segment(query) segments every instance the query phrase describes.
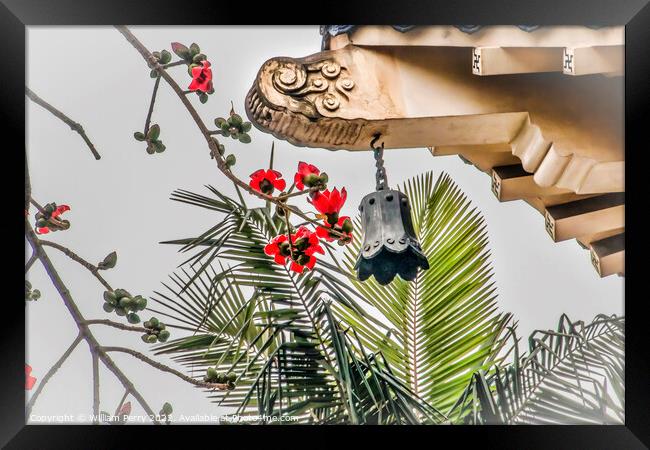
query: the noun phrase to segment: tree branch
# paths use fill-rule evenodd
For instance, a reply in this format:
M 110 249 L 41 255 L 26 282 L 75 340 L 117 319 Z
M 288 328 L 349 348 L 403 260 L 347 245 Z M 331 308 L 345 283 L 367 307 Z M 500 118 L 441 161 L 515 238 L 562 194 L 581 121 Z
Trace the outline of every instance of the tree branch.
M 154 86 L 150 104 L 148 111 L 147 117 L 145 123 L 144 132 L 145 138 L 149 130 L 152 115 L 154 108 L 156 97 L 160 82 L 161 77 L 159 75 L 156 79 Z
M 25 275 L 28 272 L 36 260 L 38 259 L 36 253 L 34 252 L 32 252 L 32 254 L 25 266 Z
M 93 351 L 92 354 L 93 383 L 93 423 L 98 425 L 99 419 L 100 394 L 99 389 L 99 361 L 97 353 Z
M 161 371 L 170 373 L 193 385 L 205 388 L 223 390 L 229 390 L 228 385 L 224 383 L 213 383 L 201 381 L 188 376 L 172 368 L 149 358 L 145 355 L 141 353 L 131 349 L 123 347 L 112 346 L 110 347 L 102 347 L 103 351 L 108 352 L 118 352 L 127 353 Z
M 77 262 L 90 271 L 107 290 L 113 291 L 111 286 L 99 273 L 99 269 L 94 265 L 82 258 L 72 251 L 66 247 L 54 242 L 45 240 L 39 240 L 40 244 L 45 246 L 49 246 L 54 248 L 60 251 L 73 260 Z
M 217 164 L 217 168 L 229 179 L 236 185 L 250 194 L 264 200 L 275 204 L 286 211 L 290 211 L 307 221 L 320 226 L 318 222 L 310 218 L 301 211 L 290 207 L 276 197 L 268 195 L 255 190 L 232 173 L 223 156 L 219 153 L 216 141 L 212 138 L 211 133 L 186 95 L 186 91 L 184 91 L 152 54 L 131 32 L 126 26 L 114 26 L 141 55 L 150 68 L 156 69 L 161 76 L 175 92 L 183 104 L 198 127 L 201 133 L 206 141 L 211 153 Z M 348 237 L 332 229 L 330 233 L 339 237 Z
M 57 290 L 71 316 L 77 325 L 81 335 L 102 362 L 116 377 L 121 383 L 135 398 L 145 411 L 152 417 L 156 416 L 146 401 L 128 378 L 115 364 L 111 358 L 103 350 L 90 330 L 85 323 L 85 319 L 78 308 L 67 287 L 61 279 L 56 269 L 49 258 L 43 246 L 36 235 L 26 221 L 25 228 L 26 238 L 37 255 L 54 286 Z M 155 418 L 154 423 L 159 423 Z
M 96 160 L 101 158 L 94 145 L 90 140 L 84 130 L 81 124 L 74 121 L 37 95 L 26 86 L 25 89 L 27 97 L 35 103 L 41 106 L 65 123 L 74 131 L 78 133 L 86 143 Z
M 50 379 L 58 370 L 83 338 L 81 332 L 71 344 L 68 348 L 58 360 L 54 364 L 42 378 L 37 388 L 31 397 L 29 401 L 26 406 L 26 414 L 28 418 L 33 407 L 41 392 Z
M 144 333 L 148 331 L 147 328 L 128 325 L 112 321 L 108 319 L 91 319 L 84 322 L 87 325 L 99 324 L 113 327 L 119 329 L 129 331 L 143 332 Z

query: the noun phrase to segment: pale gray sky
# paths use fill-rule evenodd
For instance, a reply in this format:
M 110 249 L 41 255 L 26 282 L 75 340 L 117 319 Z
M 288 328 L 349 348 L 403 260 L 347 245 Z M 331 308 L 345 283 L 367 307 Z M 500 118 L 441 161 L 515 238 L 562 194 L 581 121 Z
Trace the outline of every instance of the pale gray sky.
M 143 127 L 153 83 L 140 55 L 112 27 L 27 27 L 27 86 L 83 125 L 103 158 L 96 162 L 78 135 L 36 104 L 27 102 L 27 142 L 34 197 L 40 202 L 68 203 L 73 209 L 65 215 L 73 222 L 70 231 L 51 234 L 46 237 L 70 248 L 94 263 L 114 249 L 119 253 L 117 267 L 104 273 L 110 284 L 149 297 L 185 257 L 176 253 L 177 247 L 160 245 L 159 241 L 195 235 L 212 225 L 215 215 L 168 200 L 176 187 L 201 192 L 207 183 L 232 194 L 232 184 L 217 171 L 199 132 L 171 89 L 162 82 L 152 122 L 160 123 L 166 152 L 148 156 L 143 143 L 133 140 L 133 132 Z M 391 185 L 427 170 L 448 172 L 486 218 L 500 309 L 514 313 L 521 336 L 527 337 L 533 330 L 554 328 L 562 312 L 577 320 L 590 321 L 597 313 L 623 314 L 623 279 L 613 276 L 600 280 L 589 262 L 589 256 L 574 240 L 554 244 L 545 232 L 543 217 L 524 202 L 499 203 L 491 193 L 489 177 L 454 157 L 433 158 L 426 149 L 388 150 L 385 159 Z M 152 50 L 168 49 L 171 41 L 197 42 L 213 64 L 215 92 L 204 106 L 190 95 L 206 123 L 229 112 L 231 98 L 237 111 L 244 115 L 243 100 L 260 65 L 273 56 L 302 57 L 320 50 L 318 26 L 250 27 L 212 26 L 208 27 L 133 27 L 133 32 Z M 43 293 L 40 301 L 27 303 L 27 362 L 39 380 L 77 335 L 76 327 L 42 268 L 37 263 L 30 273 L 31 283 Z M 329 173 L 332 185 L 345 185 L 350 195 L 344 212 L 353 215 L 360 199 L 374 188 L 374 162 L 371 154 L 294 147 L 283 141 L 276 141 L 275 167 L 290 179 L 298 160 L 310 161 Z M 91 359 L 86 344 L 82 342 L 42 393 L 32 413 L 41 416 L 90 414 L 92 407 Z M 175 416 L 223 413 L 200 390 L 125 355 L 113 356 L 157 412 L 165 400 L 173 404 Z M 102 288 L 86 270 L 52 249 L 47 249 L 86 318 L 112 318 L 102 310 Z M 225 143 L 238 157 L 236 172 L 243 178 L 267 163 L 272 137 L 253 129 L 253 144 L 243 145 L 229 139 Z M 137 334 L 95 325 L 93 330 L 102 344 L 129 346 L 145 353 L 149 350 Z M 124 388 L 101 366 L 101 408 L 113 412 Z M 183 67 L 172 69 L 181 85 L 190 82 Z M 134 414 L 143 413 L 133 398 Z

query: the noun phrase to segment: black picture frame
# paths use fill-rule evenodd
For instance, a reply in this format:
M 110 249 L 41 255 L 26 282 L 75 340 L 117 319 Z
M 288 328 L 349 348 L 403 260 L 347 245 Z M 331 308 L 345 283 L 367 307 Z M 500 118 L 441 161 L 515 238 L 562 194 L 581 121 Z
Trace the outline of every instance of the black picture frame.
M 254 432 L 240 426 L 221 426 L 218 430 L 208 426 L 161 427 L 138 426 L 119 427 L 67 425 L 27 426 L 24 417 L 25 393 L 24 386 L 25 334 L 22 305 L 19 299 L 21 287 L 18 261 L 25 250 L 19 218 L 22 176 L 17 168 L 25 163 L 20 150 L 25 144 L 25 27 L 32 25 L 201 25 L 277 23 L 284 24 L 311 22 L 372 24 L 395 23 L 424 24 L 540 24 L 625 25 L 626 190 L 635 193 L 626 199 L 626 294 L 642 286 L 644 265 L 639 261 L 646 254 L 647 240 L 642 233 L 643 201 L 643 155 L 647 150 L 647 121 L 650 116 L 650 6 L 647 0 L 558 0 L 530 1 L 494 0 L 482 2 L 457 1 L 347 2 L 239 4 L 235 2 L 186 2 L 165 0 L 133 2 L 122 0 L 2 0 L 0 7 L 0 30 L 2 47 L 0 69 L 0 124 L 2 128 L 5 187 L 12 192 L 6 198 L 8 214 L 0 224 L 4 245 L 13 253 L 4 257 L 9 263 L 2 272 L 7 278 L 5 285 L 3 336 L 0 343 L 3 415 L 0 424 L 0 444 L 19 449 L 76 448 L 135 448 L 135 439 L 143 439 L 155 446 L 166 447 L 170 434 L 187 434 L 187 445 L 224 446 L 227 440 L 235 439 L 246 448 L 258 445 L 284 446 L 282 438 L 286 433 L 300 433 L 305 446 L 351 446 L 363 439 L 412 445 L 465 447 L 472 444 L 490 449 L 635 449 L 650 446 L 650 370 L 646 318 L 642 310 L 647 298 L 640 294 L 625 301 L 626 329 L 626 412 L 625 426 L 513 426 L 373 427 L 297 427 L 256 427 Z M 79 76 L 89 76 L 91 69 L 83 67 L 83 60 L 71 60 L 64 64 L 79 64 Z

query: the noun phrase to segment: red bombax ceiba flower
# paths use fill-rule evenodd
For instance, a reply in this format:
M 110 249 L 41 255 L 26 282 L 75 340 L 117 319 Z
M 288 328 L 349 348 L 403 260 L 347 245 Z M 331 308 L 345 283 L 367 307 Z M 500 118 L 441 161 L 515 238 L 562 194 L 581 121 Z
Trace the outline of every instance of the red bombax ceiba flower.
M 46 234 L 53 230 L 55 231 L 69 228 L 69 222 L 64 220 L 59 219 L 59 216 L 65 212 L 71 209 L 68 205 L 63 204 L 54 208 L 53 204 L 48 204 L 45 209 L 45 214 L 39 211 L 36 215 L 36 225 L 35 229 L 37 234 Z
M 212 90 L 212 75 L 211 64 L 206 60 L 201 61 L 201 66 L 199 66 L 192 68 L 192 81 L 188 88 L 191 91 L 200 91 L 206 93 Z
M 310 201 L 317 210 L 317 211 L 325 216 L 328 224 L 332 225 L 337 223 L 339 219 L 338 215 L 347 198 L 347 193 L 344 187 L 340 192 L 335 187 L 330 193 L 329 189 L 322 192 L 315 192 Z
M 324 221 L 323 225 L 317 227 L 316 233 L 318 237 L 324 239 L 329 242 L 336 240 L 343 244 L 351 243 L 353 224 L 348 216 L 341 216 L 335 225 L 331 225 L 326 221 Z M 336 231 L 345 235 L 345 238 L 341 238 L 340 236 L 332 234 L 330 230 Z
M 25 389 L 27 390 L 31 390 L 35 384 L 37 379 L 36 378 L 36 377 L 31 376 L 32 368 L 30 365 L 25 364 L 25 377 L 26 375 L 25 384 Z
M 270 169 L 268 170 L 260 169 L 250 175 L 251 180 L 250 180 L 249 184 L 251 188 L 259 192 L 269 195 L 273 193 L 274 189 L 277 189 L 281 191 L 285 189 L 286 185 L 286 181 L 282 179 L 282 175 L 280 172 Z
M 309 187 L 316 182 L 319 181 L 320 170 L 316 166 L 300 161 L 298 164 L 298 169 L 294 177 L 294 182 L 297 189 L 302 190 L 305 188 L 305 183 Z
M 318 260 L 313 253 L 319 253 L 324 254 L 324 250 L 320 244 L 317 234 L 302 225 L 295 234 L 291 234 L 291 242 L 289 242 L 289 237 L 285 235 L 276 236 L 270 243 L 265 246 L 264 250 L 267 255 L 273 256 L 276 263 L 284 265 L 289 257 L 291 261 L 290 270 L 298 273 L 302 273 L 305 267 L 311 271 Z

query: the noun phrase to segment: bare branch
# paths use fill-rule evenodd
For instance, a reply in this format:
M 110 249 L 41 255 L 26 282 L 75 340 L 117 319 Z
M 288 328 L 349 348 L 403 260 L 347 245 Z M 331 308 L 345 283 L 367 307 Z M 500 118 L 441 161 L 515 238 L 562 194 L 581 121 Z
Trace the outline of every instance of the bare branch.
M 145 123 L 144 132 L 145 137 L 147 136 L 149 129 L 152 115 L 154 108 L 156 97 L 160 82 L 161 77 L 159 75 L 156 79 L 154 86 L 150 104 L 147 116 Z
M 26 261 L 25 270 L 25 275 L 28 272 L 36 260 L 38 259 L 36 254 L 34 251 L 31 256 L 27 262 Z
M 84 322 L 87 325 L 99 324 L 109 326 L 123 330 L 129 331 L 142 332 L 144 333 L 148 331 L 145 327 L 132 326 L 128 325 L 117 322 L 112 321 L 108 319 L 91 319 Z
M 99 359 L 97 353 L 93 351 L 92 354 L 93 390 L 93 423 L 96 424 L 99 422 L 99 409 L 100 403 L 99 380 Z
M 49 246 L 54 248 L 60 251 L 73 260 L 77 262 L 91 272 L 106 289 L 113 291 L 111 286 L 99 273 L 99 269 L 94 265 L 82 258 L 72 251 L 66 247 L 57 243 L 51 241 L 43 240 L 39 240 L 40 244 L 45 246 Z
M 71 344 L 68 348 L 58 360 L 54 364 L 42 378 L 37 388 L 34 392 L 26 406 L 26 414 L 29 418 L 29 416 L 33 407 L 41 392 L 50 379 L 58 370 L 83 338 L 81 332 Z
M 64 114 L 64 113 L 57 109 L 37 95 L 26 86 L 25 89 L 27 97 L 35 103 L 41 106 L 65 123 L 74 131 L 78 133 L 86 143 L 96 160 L 101 158 L 94 145 L 90 140 L 84 130 L 81 124 L 74 121 Z
M 129 354 L 161 371 L 170 373 L 182 379 L 187 382 L 196 386 L 210 389 L 227 390 L 229 389 L 227 384 L 223 383 L 213 383 L 201 381 L 188 376 L 172 368 L 149 358 L 145 355 L 141 353 L 131 349 L 123 347 L 112 346 L 110 347 L 102 347 L 103 351 L 108 352 L 120 352 Z

